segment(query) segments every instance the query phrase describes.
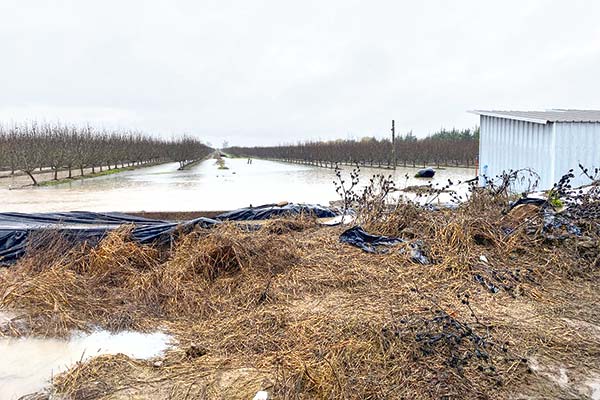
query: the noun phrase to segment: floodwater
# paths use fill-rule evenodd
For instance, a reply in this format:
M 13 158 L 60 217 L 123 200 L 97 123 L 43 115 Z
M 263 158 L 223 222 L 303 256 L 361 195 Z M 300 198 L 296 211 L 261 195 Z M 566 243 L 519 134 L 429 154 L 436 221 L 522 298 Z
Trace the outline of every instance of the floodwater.
M 155 357 L 161 354 L 168 348 L 171 337 L 161 332 L 146 334 L 135 332 L 123 332 L 116 334 L 112 334 L 106 331 L 97 331 L 90 334 L 76 333 L 68 340 L 45 338 L 0 338 L 0 400 L 12 400 L 28 394 L 40 391 L 49 386 L 52 377 L 66 370 L 80 360 L 84 360 L 103 354 L 116 354 L 121 353 L 133 358 L 144 359 Z
M 13 212 L 96 211 L 100 212 L 119 211 L 125 212 L 144 211 L 215 211 L 287 201 L 328 205 L 329 201 L 339 200 L 333 182 L 335 175 L 333 169 L 255 159 L 249 164 L 244 158 L 224 158 L 227 169 L 219 169 L 214 160 L 207 160 L 186 171 L 178 171 L 176 162 L 110 175 L 45 187 L 10 190 L 6 187 L 0 187 L 0 211 Z M 361 173 L 363 185 L 374 174 L 394 174 L 399 186 L 425 184 L 431 180 L 412 178 L 417 170 L 413 168 L 399 168 L 395 171 L 378 169 L 362 168 Z M 446 183 L 448 179 L 465 180 L 475 177 L 474 169 L 456 168 L 438 169 L 433 182 Z M 348 174 L 352 167 L 344 166 L 344 174 Z M 410 175 L 408 180 L 403 176 Z

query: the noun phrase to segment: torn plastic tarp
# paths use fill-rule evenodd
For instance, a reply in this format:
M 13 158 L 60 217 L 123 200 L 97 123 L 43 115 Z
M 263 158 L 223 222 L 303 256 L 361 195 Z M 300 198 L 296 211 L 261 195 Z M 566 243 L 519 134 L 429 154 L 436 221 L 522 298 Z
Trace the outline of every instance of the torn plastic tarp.
M 168 221 L 151 219 L 118 213 L 75 212 L 53 213 L 0 213 L 0 265 L 13 263 L 25 253 L 28 238 L 31 234 L 56 233 L 65 239 L 74 243 L 85 241 L 93 245 L 98 243 L 108 232 L 124 225 L 133 225 L 131 239 L 143 244 L 167 244 L 171 242 L 176 232 L 189 232 L 195 227 L 209 227 L 225 220 L 236 221 L 243 221 L 265 219 L 276 216 L 295 215 L 302 213 L 312 214 L 319 218 L 334 217 L 338 214 L 330 209 L 318 205 L 296 204 L 285 205 L 268 205 L 252 208 L 244 208 L 219 215 L 218 219 L 200 218 L 180 223 Z M 258 225 L 249 225 L 245 224 L 244 229 L 253 230 L 258 229 Z
M 191 231 L 195 226 L 208 227 L 220 222 L 206 218 L 200 218 L 188 221 L 180 224 L 172 222 L 144 218 L 118 213 L 71 212 L 63 213 L 36 213 L 32 214 L 14 213 L 0 213 L 0 264 L 9 264 L 14 262 L 25 253 L 28 238 L 32 234 L 55 233 L 67 240 L 75 242 L 81 242 L 86 241 L 92 244 L 98 243 L 107 233 L 124 225 L 133 225 L 131 236 L 133 240 L 143 244 L 165 244 L 171 241 L 174 233 Z
M 220 220 L 232 220 L 236 221 L 251 220 L 261 220 L 289 215 L 294 215 L 305 214 L 312 215 L 318 218 L 331 218 L 336 217 L 338 213 L 329 208 L 318 205 L 304 204 L 286 204 L 284 205 L 270 204 L 256 207 L 243 208 L 235 210 L 218 215 L 215 219 Z
M 542 207 L 548 205 L 548 203 L 547 199 L 543 198 L 535 197 L 522 197 L 515 201 L 509 203 L 509 209 L 511 210 L 516 207 L 520 205 L 524 205 L 528 204 L 533 205 L 540 207 Z
M 388 248 L 397 244 L 405 242 L 402 238 L 374 235 L 367 233 L 361 226 L 356 226 L 343 232 L 339 237 L 340 242 L 349 244 L 360 248 L 364 251 L 370 253 L 384 253 L 388 251 Z M 420 243 L 411 243 L 410 246 L 411 257 L 413 261 L 423 264 L 429 264 L 429 260 L 423 254 L 420 248 Z
M 553 239 L 560 240 L 564 239 L 568 236 L 564 234 L 556 234 L 556 232 L 563 231 L 570 235 L 581 236 L 582 234 L 581 230 L 570 216 L 569 210 L 567 209 L 561 212 L 557 212 L 550 204 L 547 199 L 536 197 L 523 197 L 509 204 L 509 209 L 512 210 L 518 206 L 523 205 L 533 205 L 539 207 L 541 213 L 543 218 L 543 235 L 548 239 Z M 504 228 L 506 234 L 511 234 L 514 230 L 512 229 Z
M 416 262 L 421 264 L 426 265 L 430 263 L 429 259 L 424 255 L 422 251 L 422 246 L 423 244 L 420 240 L 410 244 L 411 259 Z
M 360 248 L 366 252 L 371 253 L 379 253 L 387 251 L 382 246 L 387 247 L 395 245 L 405 241 L 399 238 L 374 235 L 368 233 L 358 225 L 343 232 L 339 237 L 340 242 L 349 244 Z

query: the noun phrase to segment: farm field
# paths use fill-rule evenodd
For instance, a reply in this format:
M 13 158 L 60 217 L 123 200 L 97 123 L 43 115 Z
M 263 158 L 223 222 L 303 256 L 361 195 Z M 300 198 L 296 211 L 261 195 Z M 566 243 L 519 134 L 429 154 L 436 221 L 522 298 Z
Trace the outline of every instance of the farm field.
M 225 210 L 285 201 L 327 204 L 338 199 L 333 182 L 335 175 L 332 169 L 255 159 L 249 165 L 246 158 L 224 158 L 227 169 L 219 169 L 214 159 L 208 159 L 186 170 L 178 171 L 178 163 L 167 163 L 95 178 L 78 180 L 57 185 L 9 190 L 10 178 L 0 179 L 0 200 L 3 206 L 1 211 L 20 212 L 46 212 L 80 210 L 107 212 L 112 211 L 132 212 L 145 211 L 202 211 Z M 399 167 L 396 171 L 367 168 L 362 168 L 363 184 L 373 174 L 393 174 L 398 183 L 406 186 L 427 184 L 430 180 L 412 178 L 416 169 Z M 432 182 L 443 184 L 449 179 L 456 181 L 471 179 L 475 174 L 474 169 L 458 168 L 447 168 L 438 171 Z M 352 167 L 343 166 L 345 173 L 349 173 Z M 26 176 L 18 180 L 28 180 Z
M 600 1 L 342 1 L 39 1 L 0 1 L 0 44 L 3 76 L 0 93 L 0 400 L 600 400 L 600 78 Z

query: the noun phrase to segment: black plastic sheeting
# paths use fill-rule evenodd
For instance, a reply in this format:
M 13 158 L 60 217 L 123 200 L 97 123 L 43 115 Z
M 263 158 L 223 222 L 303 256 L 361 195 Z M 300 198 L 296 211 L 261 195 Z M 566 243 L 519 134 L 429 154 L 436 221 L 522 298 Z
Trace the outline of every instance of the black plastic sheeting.
M 402 238 L 375 235 L 369 234 L 361 226 L 356 226 L 343 232 L 340 236 L 340 242 L 349 244 L 359 248 L 368 253 L 384 253 L 388 252 L 390 247 L 404 242 Z M 410 246 L 411 256 L 412 260 L 421 264 L 429 264 L 429 260 L 422 252 L 418 243 L 411 243 Z
M 433 168 L 429 167 L 427 168 L 426 168 L 418 170 L 416 174 L 415 173 L 415 177 L 422 178 L 430 178 L 434 177 L 435 173 L 435 171 Z
M 242 208 L 218 215 L 215 219 L 220 220 L 232 220 L 236 221 L 253 220 L 261 220 L 289 215 L 294 215 L 305 214 L 314 216 L 318 218 L 330 218 L 335 217 L 339 214 L 331 209 L 319 205 L 303 204 L 289 204 L 283 205 L 272 204 L 255 207 Z
M 382 236 L 368 234 L 362 227 L 356 226 L 343 232 L 340 236 L 340 242 L 349 244 L 360 248 L 364 251 L 370 253 L 379 253 L 387 251 L 386 247 L 393 246 L 405 242 L 401 238 Z
M 544 236 L 548 239 L 555 239 L 560 240 L 564 239 L 568 236 L 563 234 L 556 235 L 550 232 L 563 231 L 570 235 L 581 236 L 582 234 L 581 228 L 578 227 L 570 217 L 568 210 L 561 212 L 556 212 L 547 199 L 534 197 L 524 197 L 510 203 L 509 208 L 511 210 L 520 205 L 533 205 L 539 207 L 544 220 Z M 506 233 L 511 234 L 513 230 L 507 230 Z
M 92 244 L 98 243 L 107 233 L 124 225 L 133 225 L 131 236 L 133 240 L 143 244 L 165 244 L 170 242 L 175 232 L 186 232 L 197 226 L 208 227 L 220 222 L 206 218 L 200 218 L 188 221 L 180 224 L 172 222 L 149 219 L 118 213 L 72 212 L 64 213 L 36 213 L 32 214 L 14 213 L 0 213 L 0 264 L 8 264 L 13 263 L 25 253 L 29 236 L 33 234 L 56 233 L 68 241 L 79 242 L 87 241 Z
M 176 232 L 186 233 L 197 227 L 209 227 L 220 223 L 225 220 L 236 221 L 245 221 L 265 219 L 276 216 L 295 215 L 302 213 L 310 214 L 320 218 L 337 216 L 336 212 L 322 206 L 301 204 L 288 204 L 284 206 L 269 205 L 252 208 L 244 208 L 219 215 L 217 219 L 201 218 L 179 223 L 169 221 L 150 219 L 119 213 L 73 212 L 55 213 L 35 213 L 31 214 L 17 213 L 0 213 L 0 264 L 12 264 L 25 253 L 27 245 L 27 239 L 33 234 L 56 233 L 65 239 L 75 243 L 85 241 L 93 245 L 98 243 L 107 233 L 124 225 L 134 225 L 130 236 L 133 240 L 143 244 L 167 244 L 171 242 Z M 254 225 L 248 229 L 258 229 Z
M 541 207 L 548 205 L 548 201 L 546 199 L 542 198 L 522 197 L 515 201 L 510 203 L 509 205 L 509 209 L 511 210 L 516 207 L 520 205 L 522 205 L 531 204 L 536 206 Z

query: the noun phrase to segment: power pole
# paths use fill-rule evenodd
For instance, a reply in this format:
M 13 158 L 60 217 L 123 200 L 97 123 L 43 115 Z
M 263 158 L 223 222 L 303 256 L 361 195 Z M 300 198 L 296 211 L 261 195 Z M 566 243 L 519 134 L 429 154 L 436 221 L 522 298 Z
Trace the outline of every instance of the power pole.
M 396 158 L 395 139 L 395 122 L 396 121 L 392 120 L 392 126 L 391 130 L 392 134 L 392 155 L 393 169 L 396 169 Z

